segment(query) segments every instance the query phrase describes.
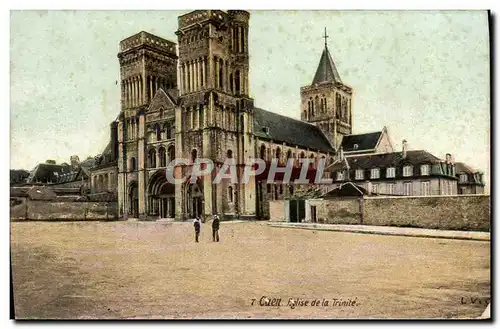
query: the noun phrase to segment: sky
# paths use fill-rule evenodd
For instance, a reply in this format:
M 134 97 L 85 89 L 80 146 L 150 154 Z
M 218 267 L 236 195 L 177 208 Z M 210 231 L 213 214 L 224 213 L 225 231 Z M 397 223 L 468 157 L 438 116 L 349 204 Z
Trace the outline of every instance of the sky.
M 409 149 L 423 149 L 441 158 L 450 152 L 456 161 L 461 161 L 485 173 L 488 186 L 490 155 L 490 73 L 488 20 L 487 11 L 251 11 L 249 38 L 250 66 L 250 93 L 257 107 L 300 119 L 300 88 L 312 82 L 324 45 L 323 32 L 327 28 L 329 49 L 343 82 L 353 88 L 353 133 L 377 131 L 386 126 L 395 149 L 399 152 L 403 138 L 407 140 Z M 109 139 L 109 124 L 117 117 L 120 110 L 119 65 L 117 57 L 119 41 L 142 30 L 176 42 L 177 17 L 188 11 L 10 11 L 10 128 L 12 169 L 31 169 L 38 163 L 52 158 L 59 163 L 68 162 L 71 155 L 78 155 L 81 159 L 101 153 Z

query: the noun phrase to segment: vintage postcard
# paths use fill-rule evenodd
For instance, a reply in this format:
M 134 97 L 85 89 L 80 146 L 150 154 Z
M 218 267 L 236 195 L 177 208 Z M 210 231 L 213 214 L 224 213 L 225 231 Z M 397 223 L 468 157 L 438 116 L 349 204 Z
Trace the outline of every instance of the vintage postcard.
M 436 11 L 240 10 L 11 10 L 10 15 L 10 257 L 13 318 L 19 320 L 54 319 L 489 319 L 491 294 L 490 139 L 490 13 L 484 10 Z

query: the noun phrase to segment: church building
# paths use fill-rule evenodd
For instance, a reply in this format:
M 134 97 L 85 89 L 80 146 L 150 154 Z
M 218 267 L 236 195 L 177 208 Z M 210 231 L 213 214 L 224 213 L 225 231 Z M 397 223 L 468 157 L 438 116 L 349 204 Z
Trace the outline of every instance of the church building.
M 219 185 L 212 182 L 226 159 L 231 158 L 236 165 L 238 178 L 242 176 L 247 159 L 260 158 L 269 164 L 273 158 L 283 163 L 293 158 L 298 168 L 300 157 L 314 159 L 316 169 L 318 159 L 324 158 L 332 169 L 348 155 L 367 153 L 394 152 L 386 129 L 369 136 L 353 135 L 352 108 L 353 89 L 342 81 L 326 42 L 311 84 L 300 88 L 301 100 L 300 120 L 255 107 L 249 88 L 250 55 L 248 46 L 250 13 L 242 10 L 197 10 L 178 17 L 177 43 L 159 37 L 143 31 L 121 41 L 118 56 L 121 80 L 121 110 L 116 121 L 111 123 L 111 138 L 91 180 L 93 188 L 97 185 L 116 188 L 120 218 L 148 219 L 168 218 L 183 220 L 197 216 L 208 218 L 217 213 L 226 218 L 269 218 L 268 201 L 289 196 L 302 187 L 277 183 L 270 184 L 258 177 L 251 178 L 247 184 L 234 184 L 226 178 Z M 200 158 L 212 159 L 216 167 L 211 176 L 200 177 L 195 181 L 189 180 L 195 162 Z M 175 176 L 189 178 L 184 184 L 172 184 L 167 181 L 167 170 L 172 170 Z M 178 158 L 189 159 L 189 163 L 169 167 L 171 161 Z

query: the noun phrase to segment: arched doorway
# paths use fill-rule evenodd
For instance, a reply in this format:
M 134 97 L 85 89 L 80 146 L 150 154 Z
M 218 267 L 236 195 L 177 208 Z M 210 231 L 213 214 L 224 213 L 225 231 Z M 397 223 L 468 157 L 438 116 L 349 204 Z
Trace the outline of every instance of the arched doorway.
M 130 216 L 134 218 L 138 218 L 139 217 L 138 206 L 139 202 L 138 201 L 138 190 L 137 183 L 136 181 L 132 181 L 129 185 L 128 192 L 129 204 L 129 208 L 128 212 Z
M 185 197 L 186 202 L 185 206 L 186 212 L 190 218 L 193 218 L 204 215 L 204 211 L 203 192 L 202 186 L 200 178 L 197 179 L 196 183 L 192 184 L 189 177 L 186 182 L 185 187 L 186 199 Z
M 150 178 L 148 186 L 148 216 L 156 216 L 160 218 L 175 218 L 175 186 L 167 181 L 164 170 L 159 170 Z

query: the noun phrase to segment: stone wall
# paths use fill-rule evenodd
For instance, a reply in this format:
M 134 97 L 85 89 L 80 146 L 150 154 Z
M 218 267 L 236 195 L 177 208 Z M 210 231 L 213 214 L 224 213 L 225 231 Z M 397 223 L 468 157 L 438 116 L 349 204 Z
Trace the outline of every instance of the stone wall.
M 356 197 L 351 199 L 339 199 L 334 202 L 331 200 L 306 200 L 306 222 L 312 222 L 311 209 L 311 205 L 316 207 L 316 223 L 343 224 L 360 224 L 361 222 L 360 200 Z
M 285 201 L 283 200 L 277 200 L 275 201 L 269 201 L 269 207 L 270 221 L 285 221 Z
M 489 231 L 490 229 L 490 196 L 466 195 L 462 196 L 409 197 L 364 198 L 363 224 L 368 225 L 382 225 L 412 227 L 419 227 L 435 229 Z
M 312 222 L 311 206 L 316 206 L 316 222 L 320 223 L 341 224 L 358 224 L 383 226 L 416 227 L 433 229 L 456 230 L 490 231 L 490 197 L 485 195 L 459 195 L 454 196 L 406 197 L 371 197 L 347 199 L 319 199 L 306 201 L 306 222 Z
M 116 202 L 88 202 L 31 200 L 27 198 L 16 198 L 11 200 L 11 221 L 40 220 L 46 221 L 57 220 L 117 220 L 117 206 Z

